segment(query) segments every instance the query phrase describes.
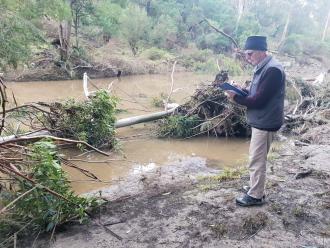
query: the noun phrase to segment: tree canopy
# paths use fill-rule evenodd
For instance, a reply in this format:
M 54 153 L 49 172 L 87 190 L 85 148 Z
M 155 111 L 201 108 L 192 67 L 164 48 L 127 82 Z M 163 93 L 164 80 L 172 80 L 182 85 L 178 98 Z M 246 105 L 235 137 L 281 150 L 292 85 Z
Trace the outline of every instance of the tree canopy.
M 43 18 L 51 18 L 56 21 L 67 21 L 68 25 L 72 26 L 72 31 L 75 35 L 74 45 L 78 48 L 80 37 L 91 35 L 103 37 L 105 41 L 116 37 L 129 45 L 134 55 L 138 53 L 141 49 L 154 47 L 167 50 L 173 50 L 187 47 L 191 43 L 195 44 L 198 49 L 209 49 L 216 53 L 224 53 L 232 49 L 232 43 L 229 39 L 214 31 L 207 23 L 211 23 L 215 27 L 232 37 L 242 46 L 247 36 L 254 34 L 264 35 L 268 36 L 271 49 L 297 55 L 304 52 L 330 54 L 330 33 L 329 29 L 330 9 L 330 2 L 326 0 L 280 0 L 276 1 L 238 0 L 233 1 L 215 0 L 75 0 L 0 0 L 0 41 L 0 69 L 4 70 L 9 66 L 17 66 L 18 63 L 26 61 L 30 54 L 37 46 L 45 41 L 45 36 L 40 24 Z M 204 18 L 209 22 L 201 22 Z

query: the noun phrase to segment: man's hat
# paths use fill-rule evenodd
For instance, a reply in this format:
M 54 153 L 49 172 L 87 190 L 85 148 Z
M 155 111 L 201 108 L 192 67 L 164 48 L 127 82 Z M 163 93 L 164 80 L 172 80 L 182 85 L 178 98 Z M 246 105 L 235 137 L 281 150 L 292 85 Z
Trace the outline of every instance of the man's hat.
M 244 49 L 247 50 L 254 50 L 267 51 L 267 44 L 266 37 L 264 36 L 249 36 L 246 41 Z

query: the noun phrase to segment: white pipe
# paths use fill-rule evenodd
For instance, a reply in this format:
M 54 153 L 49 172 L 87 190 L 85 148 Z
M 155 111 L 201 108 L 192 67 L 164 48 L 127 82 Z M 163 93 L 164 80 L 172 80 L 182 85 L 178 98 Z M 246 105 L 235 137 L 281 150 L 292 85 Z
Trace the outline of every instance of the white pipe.
M 89 94 L 88 87 L 88 77 L 86 72 L 84 72 L 83 77 L 83 87 L 84 93 L 87 99 L 88 99 Z
M 156 120 L 166 116 L 172 113 L 173 113 L 176 108 L 173 108 L 171 109 L 159 112 L 139 116 L 131 117 L 119 120 L 115 123 L 115 128 L 118 128 L 132 125 L 145 122 Z

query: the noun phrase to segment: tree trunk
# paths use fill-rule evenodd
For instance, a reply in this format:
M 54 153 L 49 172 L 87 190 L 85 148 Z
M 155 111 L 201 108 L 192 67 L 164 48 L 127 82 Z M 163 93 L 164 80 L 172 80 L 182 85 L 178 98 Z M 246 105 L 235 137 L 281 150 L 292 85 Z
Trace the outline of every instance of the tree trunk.
M 79 17 L 77 12 L 75 15 L 74 27 L 75 25 L 74 29 L 75 27 L 75 34 L 76 48 L 77 48 L 79 47 L 78 36 L 79 20 Z
M 330 10 L 329 10 L 326 21 L 323 32 L 322 37 L 322 41 L 325 41 L 327 30 L 329 25 L 330 17 Z
M 245 5 L 245 0 L 238 0 L 238 4 L 237 9 L 238 13 L 235 29 L 235 34 L 237 34 L 238 27 L 242 16 L 243 14 L 244 9 Z
M 123 119 L 118 120 L 114 123 L 115 128 L 119 128 L 132 125 L 151 121 L 155 120 L 160 119 L 169 115 L 174 112 L 176 108 L 173 108 L 168 110 L 159 112 L 152 113 L 144 115 L 132 117 L 130 117 Z M 47 135 L 51 135 L 49 131 L 45 130 L 44 130 L 36 132 L 28 133 L 27 133 L 20 136 L 15 135 L 5 136 L 0 136 L 0 144 L 12 140 L 19 138 L 22 139 L 26 138 L 26 139 L 38 136 Z
M 281 39 L 279 43 L 278 50 L 281 47 L 285 40 L 287 35 L 288 28 L 290 21 L 291 15 L 291 11 L 290 11 L 287 16 L 287 17 L 284 29 L 283 30 Z
M 154 113 L 139 116 L 131 117 L 127 118 L 116 121 L 115 126 L 115 128 L 119 128 L 136 124 L 155 120 L 160 119 L 169 115 L 174 112 L 176 108 L 173 108 L 168 110 Z
M 146 4 L 146 11 L 148 16 L 151 16 L 152 13 L 151 12 L 152 8 L 151 10 L 151 0 L 148 0 Z
M 71 21 L 62 21 L 59 26 L 59 31 L 60 49 L 60 54 L 61 60 L 65 62 L 67 61 L 70 47 L 71 28 Z

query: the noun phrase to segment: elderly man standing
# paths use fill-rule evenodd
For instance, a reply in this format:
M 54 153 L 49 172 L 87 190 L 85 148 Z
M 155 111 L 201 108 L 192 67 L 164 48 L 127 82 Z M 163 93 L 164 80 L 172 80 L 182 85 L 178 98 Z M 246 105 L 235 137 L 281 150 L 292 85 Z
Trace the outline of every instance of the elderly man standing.
M 245 55 L 248 62 L 254 66 L 254 73 L 249 90 L 246 90 L 247 96 L 238 95 L 231 91 L 227 91 L 227 96 L 233 101 L 239 104 L 247 107 L 247 122 L 252 128 L 252 133 L 249 151 L 249 163 L 250 185 L 242 187 L 247 193 L 242 197 L 236 198 L 236 203 L 241 206 L 247 206 L 262 205 L 265 201 L 265 191 L 266 171 L 267 155 L 275 133 L 282 126 L 284 117 L 285 76 L 284 70 L 280 63 L 271 56 L 267 54 L 267 44 L 266 37 L 262 36 L 251 36 L 247 38 L 245 45 Z

